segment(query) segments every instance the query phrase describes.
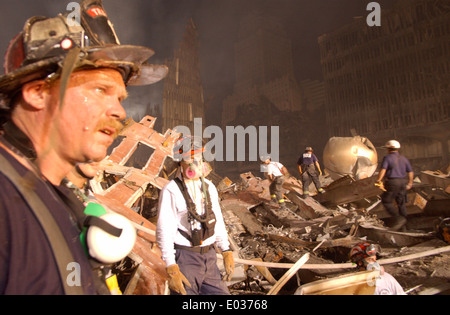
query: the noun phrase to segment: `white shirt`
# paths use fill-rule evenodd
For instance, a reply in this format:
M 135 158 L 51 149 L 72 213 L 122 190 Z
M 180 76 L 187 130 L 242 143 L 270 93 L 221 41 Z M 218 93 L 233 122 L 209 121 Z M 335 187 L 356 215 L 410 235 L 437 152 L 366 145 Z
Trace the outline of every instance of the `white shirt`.
M 401 286 L 398 282 L 393 276 L 388 273 L 384 272 L 382 272 L 380 276 L 380 278 L 376 279 L 376 289 L 374 295 L 406 295 L 406 294 Z
M 182 236 L 178 229 L 187 232 L 190 236 L 190 224 L 188 221 L 188 213 L 186 201 L 176 182 L 172 179 L 161 191 L 159 201 L 159 213 L 156 232 L 157 242 L 162 252 L 162 258 L 167 266 L 176 264 L 174 244 L 185 246 L 192 246 L 189 240 Z M 212 205 L 212 209 L 216 217 L 215 231 L 214 235 L 204 241 L 202 246 L 207 246 L 216 243 L 221 250 L 229 250 L 229 243 L 226 229 L 222 214 L 217 190 L 213 183 L 206 179 L 204 180 L 207 183 Z M 186 184 L 189 194 L 197 206 L 197 211 L 200 215 L 204 213 L 204 207 L 198 205 L 202 203 L 201 198 L 202 194 L 201 187 L 201 180 L 193 181 L 187 180 Z
M 282 176 L 283 175 L 282 170 L 283 166 L 281 163 L 277 162 L 270 162 L 267 166 L 267 171 L 268 175 L 272 175 L 276 177 L 278 176 Z

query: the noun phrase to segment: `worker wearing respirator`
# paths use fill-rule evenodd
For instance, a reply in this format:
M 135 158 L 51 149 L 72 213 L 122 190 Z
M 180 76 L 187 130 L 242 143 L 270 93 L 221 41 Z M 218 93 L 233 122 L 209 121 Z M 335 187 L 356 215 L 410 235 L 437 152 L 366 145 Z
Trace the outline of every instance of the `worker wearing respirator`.
M 204 148 L 201 140 L 194 137 L 184 137 L 179 139 L 175 146 L 174 157 L 180 164 L 178 176 L 164 187 L 161 192 L 159 202 L 159 213 L 157 225 L 157 241 L 162 251 L 162 257 L 166 264 L 169 278 L 169 285 L 172 294 L 207 295 L 224 295 L 229 293 L 221 277 L 217 264 L 215 245 L 221 250 L 227 275 L 225 279 L 229 281 L 234 271 L 234 259 L 230 247 L 224 222 L 221 211 L 217 190 L 213 183 L 205 178 L 211 170 L 208 163 L 202 159 Z

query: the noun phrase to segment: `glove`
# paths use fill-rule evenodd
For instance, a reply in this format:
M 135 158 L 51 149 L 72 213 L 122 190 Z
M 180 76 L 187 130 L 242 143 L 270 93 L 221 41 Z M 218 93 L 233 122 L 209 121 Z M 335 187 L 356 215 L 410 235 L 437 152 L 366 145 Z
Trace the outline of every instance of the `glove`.
M 224 278 L 225 281 L 231 281 L 231 279 L 235 269 L 234 259 L 233 252 L 231 251 L 224 251 L 226 252 L 222 252 L 223 260 L 226 273 L 226 275 Z
M 178 264 L 173 264 L 166 268 L 169 278 L 169 288 L 174 291 L 181 294 L 185 295 L 187 294 L 184 286 L 183 283 L 190 287 L 191 287 L 191 285 L 187 279 L 181 272 L 179 268 Z
M 386 188 L 385 190 L 384 185 L 382 181 L 378 181 L 374 184 L 377 188 L 378 186 L 382 191 L 386 191 Z

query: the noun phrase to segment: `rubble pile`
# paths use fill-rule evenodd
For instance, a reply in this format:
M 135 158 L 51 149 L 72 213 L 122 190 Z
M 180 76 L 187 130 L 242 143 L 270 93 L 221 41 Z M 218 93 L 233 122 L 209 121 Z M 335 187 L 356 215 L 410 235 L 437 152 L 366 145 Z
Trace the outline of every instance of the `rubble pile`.
M 236 263 L 236 272 L 228 287 L 233 295 L 266 294 L 293 294 L 304 285 L 332 279 L 347 281 L 346 275 L 355 273 L 355 269 L 348 259 L 350 248 L 363 240 L 378 245 L 379 262 L 396 278 L 409 294 L 440 294 L 450 289 L 450 235 L 446 225 L 436 229 L 444 218 L 450 217 L 449 179 L 448 172 L 423 172 L 408 195 L 408 223 L 405 231 L 394 231 L 389 228 L 389 217 L 380 202 L 381 189 L 375 185 L 375 176 L 355 179 L 351 174 L 334 180 L 329 177 L 320 178 L 326 190 L 324 194 L 303 198 L 302 184 L 294 177 L 287 178 L 283 186 L 288 209 L 280 210 L 278 205 L 270 201 L 269 182 L 250 173 L 242 173 L 239 180 L 234 182 L 213 172 L 207 177 L 217 185 L 223 213 Z M 135 246 L 126 259 L 115 266 L 123 294 L 141 295 L 146 294 L 167 294 L 167 275 L 156 240 L 156 223 L 159 192 L 176 174 L 177 165 L 172 158 L 173 145 L 180 135 L 169 129 L 162 135 L 153 129 L 156 118 L 147 115 L 139 123 L 129 120 L 109 155 L 100 165 L 102 171 L 90 183 L 95 198 L 108 209 L 126 216 L 139 231 Z M 335 293 L 343 293 L 339 287 Z
M 380 261 L 394 258 L 401 262 L 384 266 L 403 286 L 411 294 L 441 293 L 450 290 L 450 255 L 446 253 L 429 257 L 427 251 L 438 248 L 448 249 L 444 239 L 440 239 L 436 232 L 436 225 L 446 216 L 450 216 L 450 200 L 444 189 L 417 182 L 409 194 L 408 211 L 409 219 L 405 231 L 394 231 L 389 228 L 389 217 L 381 204 L 379 196 L 382 191 L 374 185 L 376 177 L 354 180 L 350 175 L 331 182 L 326 186 L 326 193 L 303 199 L 301 183 L 292 177 L 287 179 L 284 185 L 288 210 L 280 210 L 278 205 L 270 201 L 269 181 L 255 176 L 251 173 L 244 173 L 236 183 L 231 183 L 227 178 L 218 184 L 224 216 L 236 255 L 246 264 L 256 261 L 263 262 L 255 266 L 245 265 L 230 287 L 233 294 L 267 294 L 276 282 L 292 265 L 307 253 L 311 254 L 308 261 L 282 289 L 278 294 L 293 294 L 299 286 L 317 281 L 355 273 L 356 269 L 349 261 L 349 252 L 354 245 L 363 241 L 376 244 Z M 409 260 L 401 258 L 414 252 L 419 256 Z M 440 201 L 438 206 L 432 205 L 435 200 Z M 419 253 L 425 253 L 423 258 Z

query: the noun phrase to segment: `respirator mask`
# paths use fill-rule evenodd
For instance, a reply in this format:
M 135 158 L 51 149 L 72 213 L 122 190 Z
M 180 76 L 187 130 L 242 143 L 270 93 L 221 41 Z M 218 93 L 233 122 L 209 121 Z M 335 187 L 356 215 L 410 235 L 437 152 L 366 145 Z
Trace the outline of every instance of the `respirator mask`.
M 197 179 L 208 176 L 212 169 L 208 162 L 203 159 L 204 148 L 202 139 L 198 137 L 188 135 L 179 138 L 175 144 L 174 149 L 174 160 L 180 163 L 182 174 L 185 179 Z
M 211 171 L 211 169 L 210 165 L 206 161 L 200 160 L 191 160 L 193 161 L 183 162 L 181 165 L 184 178 L 189 179 L 197 179 L 201 177 L 205 177 L 208 176 Z

